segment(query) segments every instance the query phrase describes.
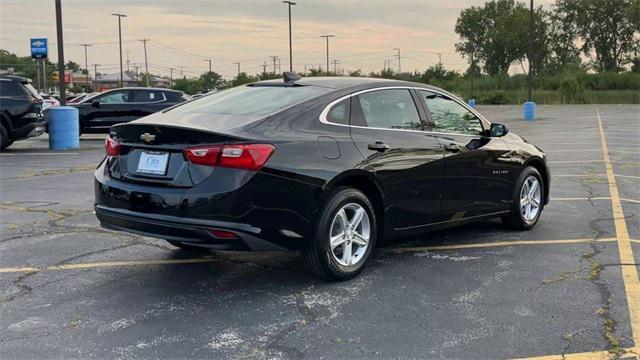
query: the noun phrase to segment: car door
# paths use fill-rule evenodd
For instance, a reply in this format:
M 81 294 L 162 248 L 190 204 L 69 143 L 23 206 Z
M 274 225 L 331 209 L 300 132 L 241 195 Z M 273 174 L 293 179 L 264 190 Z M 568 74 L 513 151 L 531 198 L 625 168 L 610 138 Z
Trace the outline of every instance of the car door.
M 420 90 L 418 93 L 426 106 L 427 114 L 444 149 L 445 161 L 443 196 L 443 215 L 446 220 L 455 220 L 499 212 L 508 210 L 512 195 L 511 168 L 502 156 L 508 156 L 509 148 L 503 139 L 488 136 L 488 125 L 459 101 L 451 97 L 434 91 Z
M 434 134 L 423 131 L 426 115 L 421 107 L 416 106 L 417 96 L 410 88 L 387 88 L 359 93 L 351 98 L 350 122 L 352 139 L 365 159 L 361 165 L 363 169 L 373 172 L 383 190 L 386 202 L 387 220 L 393 230 L 410 230 L 441 220 L 441 194 L 443 178 L 443 152 Z
M 132 120 L 131 107 L 129 104 L 132 100 L 132 91 L 127 89 L 121 89 L 112 91 L 96 96 L 89 104 L 85 105 L 81 112 L 84 118 L 84 123 L 93 128 L 108 128 L 116 124 Z

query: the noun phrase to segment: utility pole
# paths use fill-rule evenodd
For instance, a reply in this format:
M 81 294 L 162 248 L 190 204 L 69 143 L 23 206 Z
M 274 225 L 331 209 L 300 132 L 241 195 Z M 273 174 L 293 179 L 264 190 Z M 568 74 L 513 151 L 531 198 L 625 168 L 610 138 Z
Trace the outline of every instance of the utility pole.
M 263 65 L 259 65 L 262 67 L 263 81 L 266 77 L 266 68 L 267 64 L 265 60 Z
M 334 66 L 334 75 L 337 75 L 337 64 L 341 61 L 337 59 L 333 59 L 332 62 Z
M 40 76 L 41 72 L 40 67 L 41 69 L 40 62 L 41 61 L 35 60 L 35 62 L 37 73 L 37 87 L 39 92 L 45 92 L 41 86 L 42 85 Z
M 139 81 L 139 66 L 135 65 L 134 66 L 135 75 L 136 83 L 140 82 Z
M 286 0 L 288 1 L 283 1 L 283 3 L 288 4 L 288 9 L 289 29 L 289 42 L 290 68 L 290 72 L 293 72 L 292 48 L 292 31 L 291 10 L 291 5 L 295 6 L 296 4 L 295 2 Z
M 127 72 L 130 72 L 130 65 L 129 54 L 129 50 L 127 50 L 126 55 Z
M 438 63 L 439 67 L 442 67 L 442 53 L 436 53 L 436 54 L 438 57 Z
M 398 73 L 401 74 L 402 74 L 401 65 L 401 59 L 400 48 L 394 48 L 393 50 L 397 51 L 397 55 L 398 65 Z
M 277 56 L 271 56 L 270 58 L 272 59 L 273 63 L 273 71 L 274 75 L 277 74 L 276 70 L 276 66 L 278 58 Z
M 112 16 L 117 16 L 118 18 L 118 22 L 119 42 L 119 49 L 120 69 L 120 87 L 123 87 L 123 64 L 122 51 L 121 20 L 122 17 L 127 17 L 127 15 L 117 13 L 113 13 Z
M 89 87 L 89 75 L 88 64 L 87 47 L 91 46 L 91 44 L 82 44 L 78 45 L 84 47 L 85 61 L 85 69 L 87 72 L 86 76 L 87 90 Z
M 173 87 L 173 71 L 176 69 L 171 67 L 169 68 L 170 72 L 170 88 Z
M 532 68 L 533 70 L 534 47 L 534 7 L 533 0 L 530 0 L 530 24 L 529 41 L 528 64 L 528 101 L 531 102 L 532 100 L 532 89 L 533 75 Z
M 327 74 L 329 74 L 329 38 L 334 37 L 336 36 L 332 34 L 328 34 L 326 35 L 322 35 L 319 37 L 327 39 L 326 40 L 326 66 Z
M 151 40 L 147 38 L 146 38 L 138 40 L 138 41 L 143 42 L 144 49 L 145 67 L 145 75 L 146 73 L 145 79 L 146 87 L 149 87 L 150 76 L 149 74 L 148 67 L 147 48 L 147 42 Z
M 237 65 L 237 68 L 238 78 L 241 72 L 240 67 L 240 62 L 234 62 L 235 65 Z
M 64 58 L 64 45 L 63 36 L 62 9 L 61 0 L 55 0 L 56 23 L 57 35 L 58 62 L 59 82 L 60 103 L 64 106 L 66 103 L 65 85 Z
M 471 53 L 471 96 L 472 100 L 474 97 L 474 82 L 475 68 L 475 64 L 474 59 L 475 51 L 474 49 Z
M 212 70 L 212 60 L 210 59 L 205 59 L 204 61 L 209 63 L 209 70 L 208 75 L 211 76 Z M 211 83 L 209 81 L 209 91 L 213 90 L 212 89 Z
M 97 92 L 98 90 L 97 83 L 98 85 L 97 78 L 98 73 L 97 71 L 97 67 L 101 64 L 94 64 L 94 84 L 93 88 L 94 92 Z
M 180 70 L 180 76 L 183 77 L 183 70 L 184 66 L 180 65 L 178 66 Z

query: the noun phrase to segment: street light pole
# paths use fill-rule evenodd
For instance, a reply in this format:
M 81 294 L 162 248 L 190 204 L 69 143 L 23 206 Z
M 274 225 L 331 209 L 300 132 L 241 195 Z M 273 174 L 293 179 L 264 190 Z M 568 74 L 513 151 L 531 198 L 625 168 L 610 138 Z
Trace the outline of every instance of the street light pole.
M 210 59 L 205 59 L 204 61 L 209 63 L 209 69 L 208 76 L 211 77 L 212 75 L 212 60 Z M 209 91 L 213 90 L 212 89 L 211 83 L 209 80 Z
M 97 84 L 98 86 L 97 80 L 97 76 L 98 72 L 97 71 L 97 67 L 101 64 L 94 64 L 94 92 L 97 92 L 98 90 Z
M 146 87 L 149 87 L 150 75 L 148 69 L 147 47 L 147 42 L 151 40 L 149 39 L 146 38 L 138 40 L 142 42 L 143 42 L 144 48 L 145 68 L 145 72 L 146 76 L 145 77 L 145 81 Z
M 57 35 L 58 61 L 58 71 L 59 77 L 58 81 L 60 97 L 60 102 L 63 107 L 66 103 L 65 85 L 64 52 L 63 30 L 61 0 L 55 0 L 56 25 Z
M 113 13 L 112 16 L 117 16 L 118 18 L 118 22 L 119 42 L 119 48 L 120 68 L 120 87 L 123 87 L 123 67 L 122 46 L 121 25 L 121 18 L 123 17 L 127 17 L 127 15 L 117 13 Z
M 400 75 L 402 73 L 401 66 L 401 61 L 400 48 L 394 48 L 393 50 L 397 51 L 398 67 L 398 71 Z
M 288 1 L 283 1 L 283 3 L 288 4 L 288 10 L 289 30 L 289 42 L 290 68 L 290 72 L 293 72 L 292 48 L 292 31 L 291 10 L 291 5 L 295 6 L 296 4 L 295 2 L 286 0 Z
M 534 7 L 533 0 L 530 0 L 530 25 L 529 42 L 528 65 L 528 101 L 531 102 L 532 100 L 532 87 L 533 75 L 532 71 L 533 67 L 532 65 L 533 61 L 534 45 Z
M 240 62 L 234 62 L 235 65 L 237 65 L 237 68 L 238 78 L 241 72 L 240 67 Z
M 332 34 L 328 34 L 319 36 L 326 39 L 326 69 L 328 75 L 330 71 L 329 68 L 329 38 L 334 37 L 336 36 Z
M 175 68 L 169 68 L 170 72 L 170 88 L 174 87 L 173 86 L 173 70 L 174 72 Z
M 91 44 L 81 44 L 78 46 L 82 46 L 84 47 L 85 63 L 85 69 L 87 72 L 86 77 L 87 89 L 89 89 L 89 75 L 88 64 L 87 47 L 92 46 Z

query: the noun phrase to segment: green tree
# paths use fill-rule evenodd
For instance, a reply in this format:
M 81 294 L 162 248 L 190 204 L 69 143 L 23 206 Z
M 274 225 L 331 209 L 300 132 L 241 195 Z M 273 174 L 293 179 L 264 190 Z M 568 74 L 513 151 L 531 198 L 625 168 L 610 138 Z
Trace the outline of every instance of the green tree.
M 74 71 L 72 72 L 76 72 L 79 71 L 80 67 L 80 65 L 79 64 L 74 62 L 70 60 L 65 64 L 65 68 Z
M 221 75 L 217 73 L 212 71 L 213 72 L 206 72 L 200 76 L 200 80 L 205 88 L 201 90 L 208 91 L 215 89 L 218 89 L 226 87 L 225 82 Z
M 640 46 L 640 42 L 637 37 L 640 30 L 640 0 L 565 0 L 561 2 L 563 6 L 561 10 L 563 14 L 575 14 L 577 27 L 582 43 L 581 51 L 588 56 L 595 55 L 594 67 L 599 71 L 618 71 L 632 60 L 634 50 Z
M 572 3 L 575 0 L 557 0 L 548 16 L 549 20 L 549 29 L 548 33 L 549 47 L 551 54 L 548 65 L 548 70 L 553 73 L 559 73 L 569 64 L 580 64 L 581 62 L 579 55 L 581 51 L 576 47 L 575 42 L 580 33 L 577 24 L 578 12 Z
M 489 75 L 506 74 L 512 62 L 526 58 L 528 48 L 529 30 L 529 11 L 523 3 L 517 3 L 513 0 L 492 0 L 482 7 L 474 6 L 463 10 L 457 20 L 454 31 L 460 36 L 461 40 L 456 46 L 456 50 L 469 59 L 472 55 L 484 64 L 484 69 Z M 539 51 L 541 61 L 543 55 Z M 544 36 L 541 32 L 540 37 Z
M 259 80 L 259 78 L 255 76 L 250 76 L 245 73 L 246 72 L 241 72 L 236 78 L 232 80 L 231 85 L 233 87 L 241 85 L 255 82 Z

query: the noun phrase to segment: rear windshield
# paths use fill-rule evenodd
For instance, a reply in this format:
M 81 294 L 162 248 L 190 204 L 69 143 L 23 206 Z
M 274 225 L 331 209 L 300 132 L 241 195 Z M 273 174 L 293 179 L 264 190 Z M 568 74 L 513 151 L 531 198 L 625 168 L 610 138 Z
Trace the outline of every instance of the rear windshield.
M 233 115 L 268 115 L 288 107 L 331 91 L 329 89 L 321 87 L 307 86 L 292 86 L 288 87 L 278 86 L 241 86 L 202 97 L 171 110 L 172 112 L 185 113 L 199 113 Z

